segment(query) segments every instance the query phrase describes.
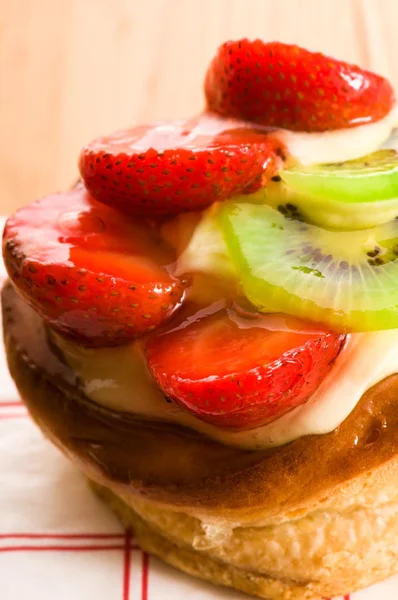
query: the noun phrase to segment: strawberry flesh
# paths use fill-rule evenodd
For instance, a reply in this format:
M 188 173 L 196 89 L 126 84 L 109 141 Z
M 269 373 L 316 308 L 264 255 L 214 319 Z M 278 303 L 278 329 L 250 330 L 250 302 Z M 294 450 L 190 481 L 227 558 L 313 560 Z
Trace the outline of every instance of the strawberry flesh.
M 391 109 L 395 101 L 393 88 L 385 78 L 351 64 L 330 58 L 320 53 L 314 53 L 294 45 L 289 45 L 277 42 L 268 43 L 258 40 L 243 39 L 238 41 L 230 41 L 223 44 L 209 66 L 205 81 L 205 92 L 209 109 L 223 116 L 247 119 L 259 124 L 301 131 L 315 132 L 350 127 L 382 119 Z
M 155 217 L 172 215 L 180 212 L 204 209 L 216 201 L 220 201 L 244 191 L 250 185 L 250 192 L 264 184 L 280 170 L 282 162 L 280 157 L 283 153 L 279 143 L 268 136 L 267 132 L 238 121 L 221 119 L 206 114 L 187 121 L 172 121 L 137 127 L 95 140 L 83 148 L 79 163 L 80 171 L 88 190 L 97 200 L 129 214 Z
M 150 371 L 165 395 L 200 419 L 218 427 L 231 430 L 242 430 L 261 426 L 274 420 L 308 400 L 328 373 L 344 342 L 345 336 L 326 332 L 294 318 L 280 315 L 257 315 L 250 318 L 242 317 L 227 308 L 196 318 L 190 318 L 171 331 L 151 336 L 146 343 L 146 354 Z
M 93 200 L 81 184 L 70 191 L 47 197 L 21 209 L 8 219 L 3 236 L 3 254 L 8 274 L 19 291 L 47 321 L 64 334 L 72 336 L 86 345 L 103 346 L 119 344 L 150 331 L 169 318 L 182 302 L 184 294 L 184 284 L 170 276 L 165 267 L 176 259 L 172 250 L 161 242 L 155 229 L 148 223 L 127 220 L 116 211 Z

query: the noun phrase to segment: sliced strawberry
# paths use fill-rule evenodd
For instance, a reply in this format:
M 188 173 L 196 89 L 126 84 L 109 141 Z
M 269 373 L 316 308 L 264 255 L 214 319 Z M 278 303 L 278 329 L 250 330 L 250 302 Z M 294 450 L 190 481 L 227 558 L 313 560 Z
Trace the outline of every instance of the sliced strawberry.
M 168 318 L 181 303 L 184 295 L 184 284 L 170 276 L 164 267 L 175 259 L 172 251 L 161 242 L 156 232 L 149 224 L 127 220 L 116 211 L 94 201 L 80 184 L 73 190 L 47 197 L 17 211 L 6 223 L 3 241 L 3 254 L 8 274 L 21 293 L 49 323 L 62 332 L 77 338 L 87 345 L 110 345 L 122 343 L 153 329 Z
M 203 317 L 187 319 L 181 326 L 168 332 L 152 336 L 147 342 L 146 354 L 150 371 L 165 395 L 202 420 L 225 429 L 238 430 L 249 429 L 271 422 L 305 401 L 312 395 L 329 371 L 344 342 L 344 336 L 317 330 L 295 318 L 278 315 L 259 315 L 251 319 L 240 317 L 228 308 Z
M 95 140 L 83 148 L 80 158 L 80 171 L 88 189 L 96 199 L 127 213 L 151 216 L 168 215 L 186 211 L 203 209 L 216 201 L 223 200 L 243 191 L 250 185 L 252 190 L 259 187 L 276 174 L 281 165 L 280 150 L 276 141 L 268 138 L 265 132 L 237 121 L 230 121 L 213 116 L 203 115 L 188 121 L 172 121 L 137 127 Z
M 246 119 L 265 125 L 312 132 L 349 127 L 382 119 L 394 104 L 394 92 L 392 86 L 385 78 L 350 64 L 327 57 L 320 53 L 311 52 L 297 46 L 277 42 L 265 43 L 258 39 L 253 41 L 243 39 L 238 41 L 230 41 L 223 44 L 209 66 L 205 81 L 205 92 L 209 109 L 225 116 Z

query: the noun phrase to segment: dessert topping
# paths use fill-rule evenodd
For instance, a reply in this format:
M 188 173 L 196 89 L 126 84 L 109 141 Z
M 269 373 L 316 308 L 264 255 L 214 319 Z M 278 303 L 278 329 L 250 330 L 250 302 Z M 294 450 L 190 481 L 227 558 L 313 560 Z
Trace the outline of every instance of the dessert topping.
M 186 121 L 172 121 L 137 127 L 94 140 L 83 148 L 80 158 L 80 171 L 88 190 L 97 200 L 133 215 L 145 215 L 153 217 L 172 215 L 181 212 L 198 210 L 242 192 L 255 190 L 266 183 L 281 168 L 283 152 L 280 143 L 274 138 L 269 138 L 266 131 L 238 121 L 227 120 L 206 114 Z
M 209 66 L 205 82 L 205 91 L 209 109 L 223 116 L 246 119 L 260 124 L 298 131 L 316 132 L 351 127 L 380 120 L 391 110 L 394 102 L 394 91 L 387 79 L 353 65 L 299 47 L 278 42 L 266 43 L 258 39 L 253 41 L 243 39 L 238 41 L 230 41 L 223 44 Z
M 79 340 L 86 345 L 105 346 L 126 342 L 153 329 L 168 318 L 182 302 L 185 288 L 184 283 L 170 276 L 165 267 L 175 259 L 174 252 L 161 241 L 155 229 L 143 221 L 126 220 L 120 213 L 93 200 L 84 188 L 80 185 L 70 191 L 47 197 L 19 210 L 7 221 L 3 242 L 3 254 L 9 276 L 20 292 L 46 320 L 58 330 Z
M 279 311 L 326 324 L 339 332 L 348 332 L 393 329 L 398 327 L 398 221 L 394 220 L 376 227 L 355 231 L 329 231 L 302 221 L 295 206 L 281 206 L 276 210 L 266 205 L 228 202 L 221 205 L 219 217 L 228 253 L 234 264 L 245 295 L 263 312 Z
M 280 315 L 239 314 L 231 309 L 221 309 L 213 313 L 188 319 L 179 326 L 165 333 L 151 336 L 146 345 L 146 355 L 151 373 L 165 395 L 202 420 L 225 429 L 242 430 L 261 426 L 272 421 L 305 402 L 312 395 L 331 368 L 342 347 L 345 337 L 326 332 L 293 318 Z

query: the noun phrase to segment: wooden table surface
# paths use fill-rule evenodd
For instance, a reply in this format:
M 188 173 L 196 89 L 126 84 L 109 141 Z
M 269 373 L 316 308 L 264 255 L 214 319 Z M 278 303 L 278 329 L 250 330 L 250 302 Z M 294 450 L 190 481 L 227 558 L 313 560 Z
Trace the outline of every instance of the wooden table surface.
M 44 194 L 67 187 L 77 176 L 76 162 L 80 147 L 94 136 L 149 119 L 190 116 L 200 110 L 203 103 L 202 82 L 207 63 L 221 42 L 246 36 L 297 43 L 365 66 L 388 75 L 398 87 L 398 0 L 0 0 L 0 213 L 6 213 Z

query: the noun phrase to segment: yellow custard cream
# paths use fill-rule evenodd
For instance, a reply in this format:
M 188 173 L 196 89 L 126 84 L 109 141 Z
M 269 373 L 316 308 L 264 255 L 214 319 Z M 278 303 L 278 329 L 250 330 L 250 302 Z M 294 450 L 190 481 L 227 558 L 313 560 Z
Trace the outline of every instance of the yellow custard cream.
M 182 410 L 173 403 L 168 402 L 151 378 L 141 355 L 134 345 L 108 349 L 86 349 L 74 343 L 57 337 L 56 342 L 62 351 L 66 361 L 81 378 L 84 392 L 92 401 L 110 409 L 144 416 L 152 419 L 174 422 L 191 428 L 225 444 L 253 450 L 281 445 L 305 435 L 328 433 L 340 425 L 352 411 L 366 390 L 388 376 L 398 372 L 398 329 L 384 331 L 352 334 L 348 336 L 344 347 L 330 372 L 310 400 L 270 424 L 247 431 L 234 432 L 226 431 L 203 422 Z

